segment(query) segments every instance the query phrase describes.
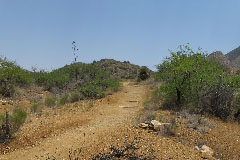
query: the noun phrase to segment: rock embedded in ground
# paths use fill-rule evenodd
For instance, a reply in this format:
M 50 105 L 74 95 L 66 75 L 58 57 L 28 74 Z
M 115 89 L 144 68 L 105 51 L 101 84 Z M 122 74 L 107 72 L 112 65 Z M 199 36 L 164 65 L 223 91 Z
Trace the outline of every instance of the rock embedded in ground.
M 141 128 L 145 129 L 149 128 L 149 124 L 144 123 L 140 123 L 138 126 Z
M 166 126 L 170 126 L 170 123 L 162 123 L 156 120 L 152 120 L 150 124 L 152 125 L 154 130 L 159 131 L 163 131 Z
M 208 155 L 213 156 L 214 152 L 211 148 L 205 145 L 203 145 L 200 149 L 200 150 L 202 153 L 206 153 Z
M 198 146 L 195 146 L 194 149 L 198 151 L 200 150 Z

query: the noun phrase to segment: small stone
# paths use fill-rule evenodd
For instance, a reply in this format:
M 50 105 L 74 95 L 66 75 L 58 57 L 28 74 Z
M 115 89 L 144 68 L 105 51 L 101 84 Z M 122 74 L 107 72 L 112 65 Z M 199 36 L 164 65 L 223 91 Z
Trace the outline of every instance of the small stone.
M 205 145 L 204 144 L 201 148 L 201 152 L 204 153 L 206 153 L 208 155 L 213 156 L 214 152 L 211 148 Z
M 158 131 L 165 130 L 163 129 L 167 126 L 170 126 L 170 123 L 160 123 L 160 122 L 156 120 L 152 120 L 151 122 L 151 126 L 152 125 L 154 130 Z
M 138 126 L 141 128 L 145 129 L 149 127 L 149 125 L 145 123 L 140 123 Z
M 7 101 L 2 101 L 2 105 L 6 105 L 7 103 Z
M 200 150 L 198 146 L 195 146 L 194 149 L 195 150 L 199 151 Z

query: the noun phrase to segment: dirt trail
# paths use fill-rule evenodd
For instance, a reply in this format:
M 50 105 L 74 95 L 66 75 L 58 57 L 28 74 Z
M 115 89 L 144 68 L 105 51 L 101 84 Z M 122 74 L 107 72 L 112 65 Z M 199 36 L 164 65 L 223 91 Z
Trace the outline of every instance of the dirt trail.
M 124 131 L 128 132 L 128 126 L 132 123 L 132 119 L 137 111 L 142 108 L 142 104 L 150 95 L 150 91 L 146 85 L 140 85 L 138 86 L 125 82 L 122 90 L 100 101 L 96 101 L 92 105 L 90 101 L 84 104 L 80 103 L 75 104 L 75 107 L 70 107 L 66 109 L 57 109 L 54 113 L 37 118 L 32 118 L 31 121 L 24 126 L 16 139 L 6 148 L 10 149 L 4 154 L 0 155 L 0 159 L 20 160 L 37 159 L 44 159 L 48 153 L 56 155 L 60 154 L 61 157 L 66 157 L 70 148 L 78 148 L 82 147 L 89 148 L 88 151 L 93 153 L 94 145 L 107 138 L 106 135 L 112 132 L 113 133 Z M 87 151 L 86 154 L 92 154 Z
M 109 148 L 111 145 L 120 147 L 125 145 L 126 136 L 129 143 L 134 139 L 138 137 L 137 146 L 139 149 L 135 152 L 139 155 L 152 156 L 157 160 L 164 159 L 172 159 L 176 160 L 189 159 L 199 160 L 206 159 L 215 159 L 195 150 L 194 149 L 194 144 L 188 145 L 180 143 L 173 138 L 159 136 L 153 132 L 134 127 L 136 118 L 139 112 L 143 107 L 143 103 L 150 98 L 151 94 L 150 86 L 146 85 L 135 85 L 129 82 L 124 82 L 123 85 L 122 90 L 103 99 L 92 102 L 84 101 L 66 105 L 55 110 L 51 109 L 45 110 L 43 115 L 39 117 L 35 116 L 31 116 L 13 141 L 6 146 L 1 146 L 1 151 L 0 160 L 41 160 L 52 159 L 62 160 L 63 159 L 68 159 L 69 154 L 69 150 L 75 151 L 79 149 L 81 152 L 76 156 L 87 160 L 92 158 L 95 154 L 109 152 Z

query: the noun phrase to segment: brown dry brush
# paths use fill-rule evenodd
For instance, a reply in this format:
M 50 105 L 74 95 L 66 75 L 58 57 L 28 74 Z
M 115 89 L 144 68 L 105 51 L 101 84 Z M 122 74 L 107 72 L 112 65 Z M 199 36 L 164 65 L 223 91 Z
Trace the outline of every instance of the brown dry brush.
M 95 160 L 115 160 L 119 159 L 132 160 L 148 160 L 157 159 L 155 155 L 154 154 L 154 150 L 152 150 L 150 155 L 146 155 L 137 153 L 137 151 L 139 148 L 136 144 L 137 137 L 135 137 L 133 141 L 130 143 L 128 143 L 128 140 L 126 136 L 125 139 L 125 146 L 121 147 L 117 146 L 109 146 L 110 152 L 104 153 L 100 153 L 96 155 L 95 155 L 90 159 Z M 79 148 L 74 150 L 70 149 L 68 155 L 68 160 L 81 160 L 82 148 Z M 56 156 L 57 155 L 51 155 L 48 153 L 46 157 L 43 159 L 48 160 L 58 160 L 62 159 L 60 155 Z M 41 159 L 44 157 L 42 156 L 40 157 L 36 156 L 37 159 Z
M 150 156 L 142 155 L 135 152 L 140 148 L 136 146 L 136 141 L 134 140 L 138 139 L 135 137 L 133 141 L 130 143 L 129 144 L 126 136 L 125 139 L 125 146 L 121 147 L 110 146 L 110 152 L 106 153 L 101 153 L 94 156 L 93 156 L 92 160 L 111 160 L 118 159 L 135 160 L 145 160 L 156 159 L 156 158 L 153 153 Z M 151 151 L 153 152 L 155 151 Z

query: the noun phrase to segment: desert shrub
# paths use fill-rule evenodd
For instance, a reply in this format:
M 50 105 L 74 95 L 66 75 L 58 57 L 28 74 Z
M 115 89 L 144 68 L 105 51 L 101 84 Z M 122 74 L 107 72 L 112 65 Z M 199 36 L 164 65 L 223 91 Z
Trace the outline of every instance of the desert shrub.
M 146 66 L 142 66 L 144 67 L 141 67 L 139 71 L 138 78 L 140 80 L 145 80 L 149 78 L 150 76 L 150 74 L 148 68 Z
M 239 79 L 236 76 L 235 78 L 231 76 L 230 71 L 223 68 L 215 62 L 207 59 L 206 58 L 207 55 L 199 49 L 197 52 L 192 51 L 189 46 L 180 46 L 180 50 L 176 52 L 171 52 L 171 57 L 167 58 L 162 64 L 158 65 L 158 71 L 156 75 L 156 80 L 164 82 L 161 87 L 154 92 L 155 97 L 163 97 L 165 106 L 168 106 L 172 109 L 178 109 L 187 108 L 197 112 L 206 112 L 214 115 L 224 119 L 232 114 L 234 107 L 232 104 L 233 99 L 236 85 Z
M 240 94 L 238 94 L 240 93 L 236 94 L 235 98 L 236 96 L 234 103 L 236 107 L 235 106 L 234 118 L 239 121 L 240 121 Z
M 68 91 L 76 90 L 75 91 L 75 92 L 79 92 L 79 95 L 83 96 L 80 98 L 101 98 L 105 96 L 104 92 L 108 89 L 113 91 L 117 91 L 120 86 L 120 83 L 118 79 L 112 78 L 111 78 L 109 74 L 98 67 L 98 66 L 91 64 L 74 63 L 74 64 L 64 66 L 63 68 L 58 69 L 51 72 L 47 72 L 43 71 L 33 73 L 35 78 L 35 82 L 39 85 L 41 85 L 45 87 L 45 89 L 50 90 L 55 87 L 61 90 L 68 88 L 68 86 L 70 86 Z
M 137 146 L 137 142 L 134 142 L 137 140 L 137 136 L 130 144 L 128 141 L 126 136 L 125 141 L 125 146 L 110 146 L 110 151 L 105 153 L 104 152 L 93 156 L 92 159 L 93 160 L 107 160 L 120 159 L 137 160 L 145 160 L 156 159 L 156 158 L 153 153 L 154 151 L 153 149 L 152 152 L 150 155 L 147 153 L 141 152 L 141 154 L 138 153 L 138 149 L 141 149 Z
M 8 124 L 6 125 L 10 125 L 8 126 L 9 128 L 9 134 L 13 134 L 14 132 L 18 131 L 18 130 L 25 121 L 27 116 L 27 114 L 24 110 L 20 109 L 16 109 L 11 113 L 13 114 L 8 114 L 8 112 L 5 113 L 7 114 L 4 114 L 0 115 L 0 119 L 2 126 L 2 131 L 0 132 L 7 132 L 3 130 L 6 130 L 7 126 L 5 125 L 6 123 L 6 119 L 8 122 L 7 122 Z M 9 116 L 8 117 L 8 118 L 5 117 Z
M 121 86 L 120 81 L 118 79 L 112 78 L 110 80 L 109 78 L 108 85 L 108 89 L 115 92 L 118 91 Z
M 81 95 L 83 95 L 84 98 L 101 98 L 105 96 L 105 92 L 108 88 L 109 89 L 113 91 L 117 91 L 119 89 L 120 85 L 120 83 L 118 79 L 113 78 L 112 79 L 108 73 L 103 71 L 99 68 L 93 65 L 91 65 L 89 66 L 84 68 L 86 75 L 86 77 L 84 78 L 89 80 L 83 83 L 79 83 L 79 91 Z
M 15 86 L 19 86 L 28 85 L 32 83 L 32 77 L 29 72 L 28 72 L 20 67 L 14 62 L 12 62 L 8 60 L 5 58 L 0 58 L 0 94 L 1 94 L 6 97 L 9 97 L 14 95 L 15 90 Z
M 221 118 L 225 120 L 229 117 L 231 117 L 235 110 L 235 107 L 233 103 L 234 99 L 234 93 L 235 93 L 234 89 L 230 87 L 227 85 L 221 84 L 221 82 L 220 81 L 219 85 L 214 86 L 214 88 L 212 89 L 204 95 L 203 95 L 200 97 L 199 108 L 201 114 L 201 111 L 206 112 Z
M 1 81 L 0 84 L 0 94 L 4 96 L 5 97 L 10 97 L 14 95 L 15 91 L 15 85 L 12 83 L 10 83 L 6 81 Z
M 164 130 L 163 135 L 166 136 L 175 136 L 178 128 L 178 126 L 175 120 L 171 120 L 171 121 L 170 125 L 164 125 Z
M 94 104 L 93 101 L 89 101 L 88 103 L 88 107 L 91 108 L 95 105 Z
M 89 83 L 84 84 L 80 89 L 80 93 L 86 98 L 101 98 L 105 96 L 105 94 L 103 90 L 102 91 L 101 86 L 97 86 L 90 83 Z
M 33 72 L 32 74 L 34 78 L 34 82 L 38 85 L 42 85 L 46 84 L 47 80 L 48 72 L 46 72 L 46 71 L 42 69 L 43 70 L 41 70 L 38 72 Z
M 69 95 L 67 94 L 63 94 L 65 95 L 61 95 L 59 99 L 59 105 L 63 105 L 67 103 L 68 101 Z
M 15 109 L 10 117 L 10 122 L 12 125 L 14 131 L 17 131 L 20 127 L 25 121 L 27 116 L 27 114 L 24 110 L 20 109 L 16 109 L 16 111 Z
M 35 103 L 31 106 L 31 111 L 32 113 L 36 113 L 39 107 L 39 104 Z
M 45 87 L 45 89 L 50 91 L 52 88 L 56 87 L 62 89 L 70 82 L 68 74 L 63 72 L 60 70 L 54 70 L 51 72 L 46 72 L 43 70 L 42 70 L 39 72 L 34 73 L 35 83 L 44 87 Z
M 45 105 L 49 107 L 52 107 L 56 105 L 56 97 L 49 97 L 45 99 Z
M 73 103 L 74 102 L 75 102 L 79 101 L 80 97 L 80 94 L 77 92 L 73 92 L 70 94 L 69 101 Z

